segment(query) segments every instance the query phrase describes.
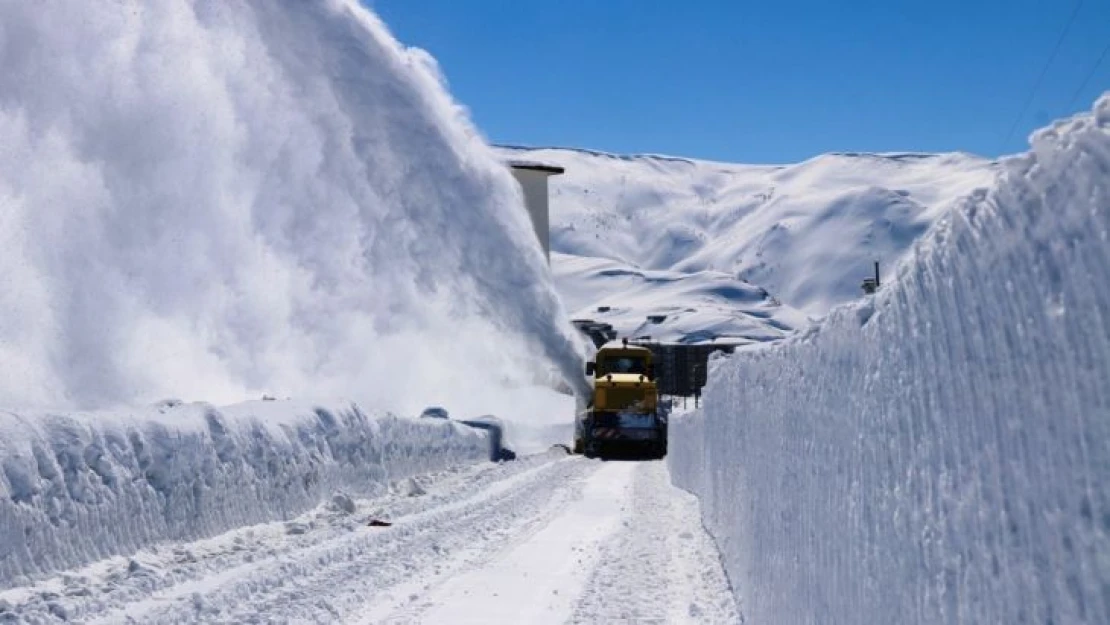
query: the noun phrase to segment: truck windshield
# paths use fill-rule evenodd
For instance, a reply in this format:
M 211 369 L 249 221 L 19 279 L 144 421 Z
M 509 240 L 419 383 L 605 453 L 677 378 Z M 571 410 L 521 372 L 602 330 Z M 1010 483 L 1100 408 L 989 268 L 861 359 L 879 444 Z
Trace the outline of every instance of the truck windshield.
M 603 360 L 600 367 L 602 375 L 609 373 L 631 373 L 646 374 L 647 372 L 644 357 L 623 356 Z

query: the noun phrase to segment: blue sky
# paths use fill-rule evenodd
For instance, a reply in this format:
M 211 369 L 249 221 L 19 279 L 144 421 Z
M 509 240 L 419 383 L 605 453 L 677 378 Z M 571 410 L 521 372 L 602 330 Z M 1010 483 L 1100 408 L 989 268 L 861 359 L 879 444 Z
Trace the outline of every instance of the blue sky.
M 796 162 L 827 151 L 966 151 L 991 157 L 1024 149 L 1030 130 L 1089 106 L 1098 94 L 1110 88 L 1110 56 L 1104 59 L 1084 90 L 1075 94 L 1110 41 L 1110 0 L 1085 0 L 1044 80 L 1022 116 L 1018 117 L 1075 6 L 1074 0 L 934 0 L 930 1 L 794 0 L 692 0 L 665 2 L 654 0 L 366 0 L 402 42 L 429 50 L 438 60 L 452 91 L 492 143 L 584 147 L 623 153 L 658 153 L 749 163 Z

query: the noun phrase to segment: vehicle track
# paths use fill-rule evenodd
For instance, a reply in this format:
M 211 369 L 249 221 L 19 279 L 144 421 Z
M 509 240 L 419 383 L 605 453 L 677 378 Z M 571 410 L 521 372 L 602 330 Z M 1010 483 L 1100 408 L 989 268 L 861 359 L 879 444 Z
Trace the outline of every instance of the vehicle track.
M 664 462 L 605 462 L 553 452 L 502 464 L 487 463 L 398 482 L 387 497 L 355 501 L 342 497 L 292 521 L 244 527 L 206 540 L 147 549 L 129 558 L 114 558 L 28 586 L 0 592 L 0 620 L 34 623 L 339 623 L 362 624 L 441 623 L 730 623 L 739 621 L 730 590 L 711 540 L 701 527 L 696 499 L 672 486 Z M 390 525 L 368 526 L 369 520 L 383 520 Z
M 0 623 L 6 614 L 28 623 L 82 622 L 99 623 L 331 622 L 405 578 L 426 561 L 441 567 L 450 557 L 483 544 L 492 549 L 497 539 L 556 505 L 545 483 L 569 483 L 594 468 L 555 452 L 503 464 L 485 464 L 396 483 L 394 494 L 378 499 L 353 501 L 353 512 L 330 504 L 291 521 L 245 527 L 199 542 L 154 547 L 127 558 L 112 558 L 32 585 L 0 592 Z M 370 518 L 392 521 L 391 527 L 367 527 Z

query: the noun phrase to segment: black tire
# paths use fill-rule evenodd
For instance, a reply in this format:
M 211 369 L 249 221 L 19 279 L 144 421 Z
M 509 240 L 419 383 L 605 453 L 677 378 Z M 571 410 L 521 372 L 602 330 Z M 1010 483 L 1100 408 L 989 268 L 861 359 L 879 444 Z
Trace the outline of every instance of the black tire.
M 600 445 L 593 441 L 588 441 L 585 445 L 585 449 L 584 454 L 586 458 L 593 459 L 600 457 Z
M 651 454 L 652 458 L 656 460 L 661 460 L 665 458 L 667 451 L 666 442 L 656 442 L 652 447 Z

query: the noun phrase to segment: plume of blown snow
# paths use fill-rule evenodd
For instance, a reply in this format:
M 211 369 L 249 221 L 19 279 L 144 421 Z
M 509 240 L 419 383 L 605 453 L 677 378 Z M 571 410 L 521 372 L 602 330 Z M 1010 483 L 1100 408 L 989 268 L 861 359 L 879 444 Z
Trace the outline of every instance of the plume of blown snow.
M 173 396 L 225 403 L 268 392 L 292 395 L 342 395 L 398 411 L 419 411 L 430 387 L 445 404 L 458 397 L 475 405 L 493 380 L 523 385 L 556 373 L 576 384 L 580 359 L 514 181 L 448 94 L 431 56 L 400 45 L 374 15 L 354 0 L 228 3 L 221 0 L 157 3 L 122 1 L 0 4 L 0 369 L 0 405 L 100 408 Z

